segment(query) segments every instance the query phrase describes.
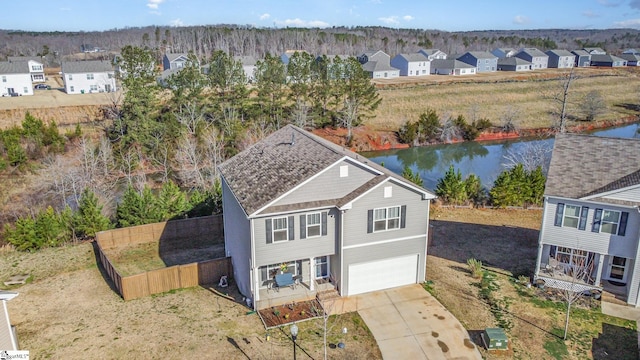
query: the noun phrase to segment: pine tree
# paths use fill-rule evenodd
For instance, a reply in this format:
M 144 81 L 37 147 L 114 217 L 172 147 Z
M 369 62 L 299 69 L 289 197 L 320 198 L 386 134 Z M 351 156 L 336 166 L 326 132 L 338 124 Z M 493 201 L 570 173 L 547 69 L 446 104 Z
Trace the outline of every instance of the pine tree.
M 163 185 L 158 196 L 157 202 L 159 217 L 160 215 L 161 220 L 168 220 L 177 216 L 184 214 L 190 207 L 185 195 L 175 183 L 171 181 L 167 181 Z
M 437 196 L 439 196 L 445 203 L 458 204 L 464 203 L 467 199 L 467 195 L 465 187 L 465 183 L 462 179 L 461 171 L 455 171 L 455 170 L 452 164 L 447 171 L 444 177 L 439 179 L 435 191 Z
M 111 226 L 109 219 L 102 214 L 102 207 L 98 202 L 98 198 L 89 188 L 85 188 L 80 198 L 78 209 L 73 218 L 73 225 L 75 232 L 79 236 L 83 236 L 94 237 L 97 232 L 109 229 Z
M 21 251 L 33 251 L 39 249 L 42 245 L 41 241 L 36 232 L 36 227 L 35 220 L 31 217 L 21 217 L 15 223 L 13 227 L 7 224 L 5 225 L 4 238 L 18 250 Z
M 530 191 L 530 196 L 527 200 L 528 203 L 536 205 L 542 205 L 543 201 L 545 186 L 546 179 L 543 173 L 541 165 L 534 170 L 528 175 L 528 180 Z
M 411 168 L 407 165 L 405 165 L 403 171 L 402 176 L 406 179 L 421 187 L 423 186 L 423 181 L 421 177 L 419 172 L 413 172 Z

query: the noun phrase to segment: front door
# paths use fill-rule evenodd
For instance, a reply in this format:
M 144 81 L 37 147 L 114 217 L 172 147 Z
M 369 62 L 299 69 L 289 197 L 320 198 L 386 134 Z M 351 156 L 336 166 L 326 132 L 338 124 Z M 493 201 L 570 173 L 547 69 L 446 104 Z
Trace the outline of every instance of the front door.
M 111 85 L 109 84 L 105 84 L 105 92 L 109 93 L 110 91 L 111 93 Z
M 612 256 L 609 259 L 609 279 L 616 281 L 623 282 L 621 283 L 626 283 L 626 271 L 627 259 L 622 257 Z

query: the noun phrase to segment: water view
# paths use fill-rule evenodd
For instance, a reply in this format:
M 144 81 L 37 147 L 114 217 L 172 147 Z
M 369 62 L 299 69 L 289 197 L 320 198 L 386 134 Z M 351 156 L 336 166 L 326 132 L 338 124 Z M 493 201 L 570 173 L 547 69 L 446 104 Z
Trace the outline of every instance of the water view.
M 427 189 L 435 189 L 437 182 L 444 174 L 451 165 L 460 170 L 463 178 L 472 173 L 480 177 L 484 187 L 491 187 L 500 172 L 504 170 L 507 156 L 520 153 L 528 147 L 542 147 L 551 149 L 555 138 L 537 139 L 519 139 L 485 142 L 469 142 L 418 147 L 414 147 L 406 149 L 366 152 L 361 154 L 397 173 L 401 173 L 406 164 L 415 172 L 419 172 Z M 614 128 L 592 132 L 595 136 L 630 138 L 640 138 L 640 125 L 638 123 Z

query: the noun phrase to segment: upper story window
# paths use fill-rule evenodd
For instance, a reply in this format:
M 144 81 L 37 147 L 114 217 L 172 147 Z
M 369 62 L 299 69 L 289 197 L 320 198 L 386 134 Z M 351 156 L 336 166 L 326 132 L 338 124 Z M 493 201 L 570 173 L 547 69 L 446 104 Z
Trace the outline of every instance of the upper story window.
M 592 227 L 592 232 L 608 233 L 614 235 L 625 236 L 629 212 L 603 209 L 595 209 Z
M 72 74 L 69 74 L 68 76 L 68 80 L 73 80 L 73 78 Z
M 32 68 L 33 71 L 42 71 L 43 69 L 42 65 L 33 65 Z
M 587 217 L 589 209 L 588 207 L 561 203 L 558 203 L 557 205 L 554 223 L 555 226 L 559 226 L 566 227 L 576 228 L 580 230 L 586 230 Z
M 400 211 L 400 206 L 393 206 L 395 207 L 382 208 L 374 209 L 373 214 L 373 230 L 374 232 L 398 229 L 400 228 L 400 220 L 401 216 Z
M 563 225 L 565 227 L 569 227 L 578 228 L 580 213 L 580 207 L 578 206 L 570 205 L 566 205 L 565 208 L 564 212 Z
M 93 80 L 94 78 L 94 74 L 91 73 L 86 75 L 88 81 L 89 80 Z
M 283 217 L 281 218 L 276 218 L 272 219 L 272 236 L 273 242 L 286 241 L 288 240 L 288 230 L 287 217 Z
M 2 82 L 7 82 L 7 80 L 6 76 L 2 76 Z
M 316 237 L 321 236 L 321 214 L 319 211 L 318 213 L 306 214 L 306 233 L 307 237 Z

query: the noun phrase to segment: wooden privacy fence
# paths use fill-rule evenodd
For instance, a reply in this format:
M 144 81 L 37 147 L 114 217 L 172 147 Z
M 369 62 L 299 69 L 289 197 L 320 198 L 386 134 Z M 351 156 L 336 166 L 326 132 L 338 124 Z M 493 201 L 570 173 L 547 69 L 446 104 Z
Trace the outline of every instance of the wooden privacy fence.
M 160 251 L 169 251 L 174 248 L 198 247 L 205 243 L 213 244 L 223 242 L 222 225 L 222 216 L 209 216 L 204 217 L 138 226 L 99 232 L 96 237 L 98 252 L 101 263 L 117 290 L 125 301 L 178 289 L 207 284 L 217 283 L 222 275 L 232 276 L 231 258 L 227 257 L 173 266 L 124 277 L 117 270 L 104 251 L 115 247 L 154 242 L 159 242 Z

